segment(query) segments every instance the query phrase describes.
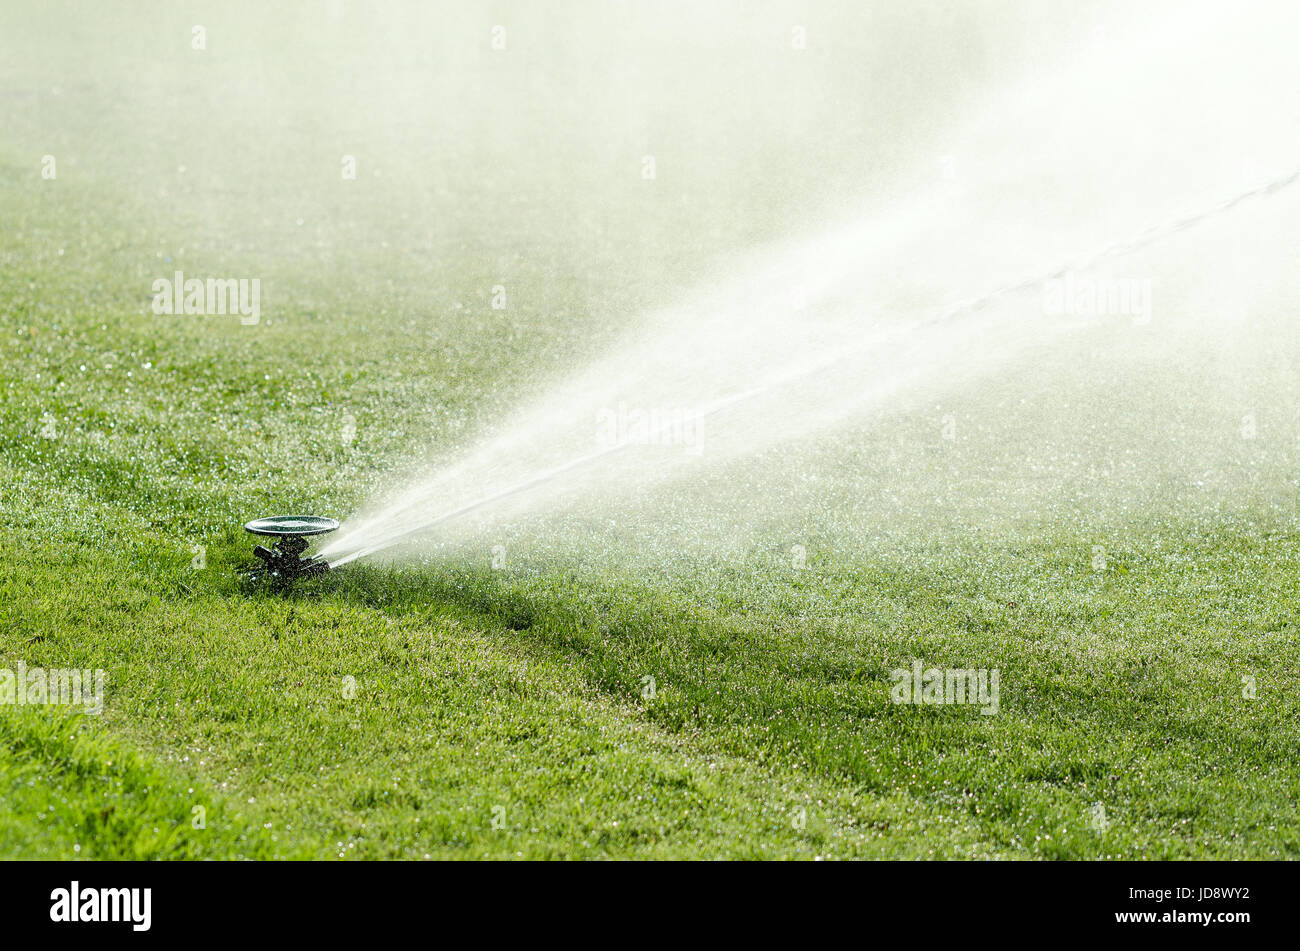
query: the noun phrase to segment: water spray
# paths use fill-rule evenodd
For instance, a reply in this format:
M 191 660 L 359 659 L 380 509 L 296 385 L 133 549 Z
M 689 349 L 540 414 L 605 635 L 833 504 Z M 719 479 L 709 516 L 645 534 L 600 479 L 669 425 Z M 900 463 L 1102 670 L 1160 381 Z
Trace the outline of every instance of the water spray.
M 1131 253 L 1211 218 L 1226 213 L 1249 199 L 1274 195 L 1300 180 L 1300 168 L 1287 174 L 1250 188 L 1192 214 L 1181 215 L 1142 229 L 1128 238 L 1114 241 L 1088 254 L 1027 279 L 1010 282 L 972 298 L 959 301 L 918 322 L 870 336 L 868 340 L 847 350 L 841 349 L 811 363 L 787 371 L 762 384 L 716 399 L 692 411 L 697 421 L 715 416 L 739 405 L 792 386 L 897 343 L 899 339 L 980 312 L 1002 298 L 1039 287 L 1070 272 L 1088 269 L 1107 259 Z M 566 474 L 591 466 L 646 441 L 642 439 L 627 439 L 575 457 L 508 486 L 407 527 L 386 533 L 382 540 L 342 554 L 333 561 L 334 568 L 394 546 L 430 530 L 543 486 Z M 647 438 L 652 442 L 664 424 L 651 428 Z

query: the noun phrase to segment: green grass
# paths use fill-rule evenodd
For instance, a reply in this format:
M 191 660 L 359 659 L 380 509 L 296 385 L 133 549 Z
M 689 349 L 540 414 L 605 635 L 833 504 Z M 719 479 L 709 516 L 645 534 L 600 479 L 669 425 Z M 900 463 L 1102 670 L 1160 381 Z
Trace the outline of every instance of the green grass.
M 919 529 L 923 514 L 871 536 L 861 498 L 830 499 L 831 519 L 806 512 L 737 548 L 663 554 L 621 551 L 616 530 L 583 553 L 555 557 L 514 539 L 510 569 L 490 571 L 485 551 L 405 569 L 358 565 L 284 595 L 241 589 L 233 571 L 249 557 L 239 524 L 252 513 L 297 508 L 343 512 L 388 465 L 389 445 L 419 438 L 424 421 L 409 370 L 384 387 L 383 345 L 368 352 L 363 373 L 339 358 L 349 330 L 324 323 L 291 388 L 271 346 L 237 361 L 219 356 L 237 337 L 215 342 L 189 325 L 124 315 L 111 303 L 50 315 L 11 278 L 7 287 L 0 586 L 0 657 L 6 665 L 102 667 L 110 672 L 105 715 L 68 725 L 60 712 L 0 710 L 7 810 L 0 846 L 8 856 L 625 857 L 1260 857 L 1296 855 L 1297 653 L 1297 538 L 1292 515 L 1262 491 L 1230 516 L 1109 514 L 1087 524 L 987 514 L 981 542 L 958 527 Z M 888 702 L 888 671 L 918 658 L 937 666 L 999 668 L 1001 712 L 984 718 L 972 707 L 899 707 Z M 387 422 L 347 453 L 316 431 L 329 389 Z M 901 464 L 941 477 L 972 460 L 936 460 L 920 440 Z M 790 537 L 807 542 L 809 566 L 793 571 L 784 552 Z M 442 382 L 449 405 L 478 398 L 478 386 Z M 1105 572 L 1089 563 L 1096 540 L 1110 547 Z M 1101 833 L 1087 821 L 1099 801 L 1111 824 Z M 208 808 L 207 830 L 189 829 L 193 806 Z M 863 439 L 890 442 L 904 418 Z M 1257 699 L 1242 698 L 1242 675 L 1257 677 Z M 192 567 L 193 544 L 205 545 L 205 567 Z M 46 413 L 55 417 L 55 438 L 40 436 Z M 655 699 L 642 697 L 644 676 L 656 678 Z
M 659 192 L 613 170 L 565 180 L 560 160 L 528 153 L 493 177 L 466 131 L 437 154 L 446 201 L 396 153 L 382 158 L 389 177 L 337 194 L 254 136 L 239 154 L 265 173 L 194 184 L 209 167 L 174 141 L 204 134 L 203 109 L 157 122 L 158 151 L 121 149 L 131 117 L 99 115 L 107 94 L 59 80 L 81 94 L 12 109 L 0 166 L 0 666 L 100 667 L 109 673 L 102 717 L 50 707 L 0 707 L 0 856 L 28 858 L 1264 858 L 1300 856 L 1300 646 L 1294 355 L 1270 346 L 1267 325 L 1242 340 L 1266 354 L 1248 375 L 1225 376 L 1190 343 L 1181 363 L 1162 338 L 1027 355 L 975 393 L 920 392 L 853 431 L 775 452 L 618 507 L 514 522 L 439 557 L 401 566 L 359 563 L 283 594 L 241 587 L 234 570 L 249 561 L 248 518 L 293 509 L 349 516 L 384 487 L 469 445 L 504 413 L 598 354 L 641 312 L 781 226 L 765 209 L 778 188 L 814 205 L 854 176 L 850 165 L 787 163 L 779 185 L 696 167 L 666 146 Z M 156 316 L 149 311 L 151 280 L 181 266 L 189 273 L 261 276 L 265 321 Z M 1000 711 L 891 704 L 889 672 L 919 659 L 927 666 L 999 669 Z M 49 82 L 36 53 L 22 53 L 0 93 Z M 127 45 L 95 80 L 130 91 L 136 63 Z M 55 183 L 38 178 L 44 148 L 68 156 Z M 1246 409 L 1260 414 L 1260 438 L 1243 442 L 1233 429 Z M 433 224 L 403 210 L 408 189 L 436 210 Z M 509 313 L 490 311 L 490 286 L 510 285 Z M 957 414 L 958 439 L 940 440 L 940 417 Z M 495 543 L 510 551 L 505 570 L 489 568 Z M 351 446 L 338 438 L 347 416 L 357 421 Z M 575 189 L 590 210 L 574 223 Z
M 6 752 L 0 763 L 0 782 L 7 808 L 0 820 L 0 850 L 5 856 L 105 860 L 276 858 L 294 857 L 294 851 L 279 848 L 271 824 L 260 825 L 255 814 L 231 806 L 228 797 L 182 785 L 177 775 L 88 726 L 83 717 L 50 715 L 35 708 L 20 708 L 21 714 L 9 710 L 0 721 L 0 737 Z

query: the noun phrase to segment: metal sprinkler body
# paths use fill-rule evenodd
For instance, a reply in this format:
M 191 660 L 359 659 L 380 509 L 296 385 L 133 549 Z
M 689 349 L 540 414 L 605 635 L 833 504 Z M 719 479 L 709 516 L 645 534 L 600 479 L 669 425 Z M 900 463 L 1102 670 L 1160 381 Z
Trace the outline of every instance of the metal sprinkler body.
M 309 545 L 308 537 L 332 532 L 339 527 L 338 521 L 329 517 L 288 515 L 259 518 L 247 523 L 244 528 L 252 534 L 277 539 L 272 547 L 256 545 L 253 553 L 263 564 L 249 572 L 256 579 L 268 579 L 289 582 L 302 578 L 320 575 L 330 570 L 328 563 L 320 557 L 302 557 Z

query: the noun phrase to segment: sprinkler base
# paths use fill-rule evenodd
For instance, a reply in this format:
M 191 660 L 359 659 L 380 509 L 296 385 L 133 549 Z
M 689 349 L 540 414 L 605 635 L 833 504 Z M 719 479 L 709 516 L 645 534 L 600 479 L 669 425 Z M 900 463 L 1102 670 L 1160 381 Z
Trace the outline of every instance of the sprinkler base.
M 264 570 L 273 575 L 289 580 L 321 574 L 329 570 L 329 564 L 319 557 L 303 558 L 299 557 L 307 546 L 306 540 L 300 537 L 290 537 L 279 540 L 272 549 L 259 545 L 255 546 L 253 554 L 266 564 Z

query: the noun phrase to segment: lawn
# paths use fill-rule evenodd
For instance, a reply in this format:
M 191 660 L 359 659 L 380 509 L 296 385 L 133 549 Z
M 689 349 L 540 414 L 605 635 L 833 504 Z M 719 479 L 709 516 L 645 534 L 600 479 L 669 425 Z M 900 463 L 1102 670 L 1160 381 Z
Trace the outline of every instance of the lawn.
M 485 535 L 406 561 L 363 560 L 287 591 L 248 586 L 236 573 L 251 560 L 245 520 L 289 510 L 348 517 L 384 489 L 474 443 L 500 417 L 600 353 L 643 312 L 782 227 L 774 200 L 824 207 L 860 169 L 844 156 L 810 169 L 777 147 L 785 126 L 755 132 L 771 150 L 762 182 L 686 157 L 726 136 L 692 126 L 658 150 L 659 169 L 690 168 L 646 190 L 635 122 L 595 108 L 596 126 L 530 152 L 541 125 L 579 121 L 561 110 L 508 132 L 480 116 L 435 131 L 440 160 L 402 150 L 400 132 L 335 89 L 376 174 L 339 187 L 337 127 L 303 112 L 265 143 L 248 117 L 233 157 L 216 148 L 207 121 L 241 62 L 195 62 L 181 14 L 117 33 L 88 9 L 58 45 L 35 12 L 0 79 L 6 134 L 0 144 L 0 667 L 103 668 L 108 675 L 102 716 L 54 706 L 0 706 L 0 856 L 12 858 L 1293 858 L 1300 855 L 1300 633 L 1295 350 L 1286 289 L 1258 293 L 1231 356 L 1158 333 L 1100 334 L 1088 347 L 1024 352 L 976 388 L 927 388 L 856 424 L 707 469 L 657 493 L 502 522 Z M 151 283 L 182 267 L 188 274 L 260 275 L 263 320 L 153 314 Z M 999 710 L 891 703 L 891 672 L 917 660 L 927 667 L 997 669 Z M 465 62 L 482 97 L 528 87 L 529 56 L 510 68 Z M 1190 234 L 1168 252 L 1191 272 L 1222 243 Z M 144 77 L 132 72 L 138 45 L 160 49 Z M 492 286 L 510 287 L 509 311 L 491 309 Z M 267 80 L 283 91 L 306 81 L 287 70 Z M 849 66 L 830 58 L 818 82 L 834 82 Z M 58 157 L 57 179 L 40 177 L 44 153 Z M 174 52 L 160 46 L 172 27 L 185 34 Z

